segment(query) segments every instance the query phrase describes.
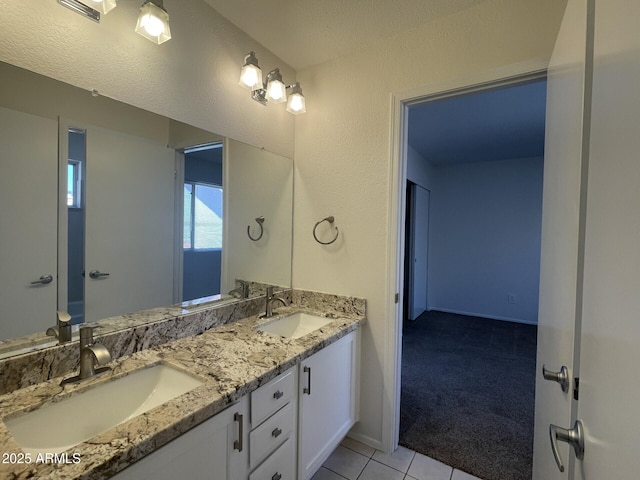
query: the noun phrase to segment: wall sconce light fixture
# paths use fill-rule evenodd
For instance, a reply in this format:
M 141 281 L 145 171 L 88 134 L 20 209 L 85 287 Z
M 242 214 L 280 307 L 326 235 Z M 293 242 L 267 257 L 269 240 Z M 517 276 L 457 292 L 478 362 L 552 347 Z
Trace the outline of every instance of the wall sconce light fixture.
M 98 23 L 100 22 L 100 12 L 97 10 L 83 3 L 78 0 L 58 0 L 58 3 L 83 16 Z
M 172 38 L 171 37 L 169 22 L 169 16 L 163 5 L 163 0 L 145 0 L 140 9 L 135 32 L 143 36 L 156 44 L 160 44 Z M 98 23 L 100 22 L 101 14 L 106 14 L 116 7 L 116 0 L 83 0 L 86 4 L 79 0 L 58 0 L 58 3 Z
M 146 38 L 155 43 L 160 44 L 172 38 L 169 26 L 169 16 L 163 5 L 163 0 L 146 0 L 140 10 L 135 31 Z
M 284 83 L 278 67 L 268 72 L 265 83 L 262 79 L 262 71 L 258 65 L 258 61 L 255 56 L 255 52 L 251 51 L 245 56 L 244 63 L 241 72 L 239 84 L 251 91 L 252 99 L 266 106 L 268 102 L 277 103 L 282 103 L 287 102 L 286 110 L 291 113 L 297 115 L 306 112 L 305 100 L 299 82 L 288 86 Z M 291 90 L 288 101 L 287 100 L 287 88 Z
M 116 7 L 116 0 L 88 0 L 90 5 L 97 10 L 102 14 L 106 14 Z

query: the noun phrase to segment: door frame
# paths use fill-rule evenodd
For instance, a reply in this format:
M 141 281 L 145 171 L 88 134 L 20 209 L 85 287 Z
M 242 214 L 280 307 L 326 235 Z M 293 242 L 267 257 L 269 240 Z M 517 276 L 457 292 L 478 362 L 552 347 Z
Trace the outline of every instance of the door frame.
M 389 181 L 387 240 L 387 256 L 386 317 L 390 320 L 386 323 L 383 381 L 382 432 L 381 449 L 387 453 L 397 450 L 399 437 L 402 345 L 403 288 L 404 274 L 406 201 L 405 192 L 407 173 L 408 108 L 413 105 L 424 102 L 528 81 L 546 77 L 549 58 L 544 58 L 510 65 L 486 71 L 479 72 L 469 77 L 420 87 L 410 90 L 391 94 L 391 156 L 388 175 Z

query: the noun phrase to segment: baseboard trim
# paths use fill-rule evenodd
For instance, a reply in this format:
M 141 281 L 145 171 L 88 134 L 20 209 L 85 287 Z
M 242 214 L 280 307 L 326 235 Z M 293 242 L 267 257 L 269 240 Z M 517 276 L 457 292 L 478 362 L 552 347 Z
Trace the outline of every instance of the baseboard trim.
M 463 311 L 459 310 L 435 307 L 429 306 L 428 311 L 432 310 L 463 315 L 472 316 L 494 320 L 505 321 L 514 323 L 518 323 L 532 325 L 537 325 L 537 321 L 533 321 L 522 319 L 483 314 L 474 312 Z
M 355 432 L 351 429 L 346 436 L 350 438 L 366 445 L 375 449 L 383 451 L 382 446 L 380 441 L 366 435 Z M 387 453 L 393 453 L 391 452 L 384 452 Z

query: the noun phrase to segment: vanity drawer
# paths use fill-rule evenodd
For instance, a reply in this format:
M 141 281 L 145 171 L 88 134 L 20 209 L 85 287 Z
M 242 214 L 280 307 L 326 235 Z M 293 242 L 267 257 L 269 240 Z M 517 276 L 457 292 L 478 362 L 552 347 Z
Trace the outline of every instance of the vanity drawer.
M 283 443 L 283 442 L 291 437 L 295 427 L 295 413 L 293 403 L 289 403 L 283 408 L 258 427 L 250 432 L 250 467 L 253 468 L 258 465 Z
M 290 369 L 256 390 L 251 395 L 251 419 L 252 427 L 255 428 L 275 412 L 291 401 L 294 397 L 295 393 L 295 367 Z
M 295 480 L 295 456 L 294 441 L 290 438 L 282 445 L 259 467 L 250 475 L 249 480 Z

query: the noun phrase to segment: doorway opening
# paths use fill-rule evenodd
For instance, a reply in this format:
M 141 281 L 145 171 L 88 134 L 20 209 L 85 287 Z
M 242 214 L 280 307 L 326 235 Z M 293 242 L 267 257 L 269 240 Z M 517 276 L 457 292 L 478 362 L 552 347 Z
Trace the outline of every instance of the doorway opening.
M 403 321 L 398 437 L 399 444 L 481 478 L 530 479 L 532 462 L 540 240 L 546 97 L 546 80 L 543 74 L 414 101 L 407 107 L 405 153 L 406 172 L 402 184 L 406 185 L 404 234 Z
M 223 152 L 222 143 L 215 143 L 184 149 L 183 216 L 183 254 L 182 301 L 186 301 L 221 294 L 221 289 L 223 222 Z

